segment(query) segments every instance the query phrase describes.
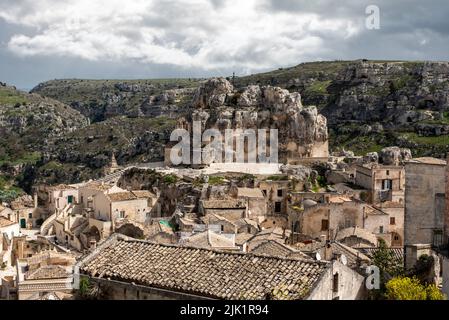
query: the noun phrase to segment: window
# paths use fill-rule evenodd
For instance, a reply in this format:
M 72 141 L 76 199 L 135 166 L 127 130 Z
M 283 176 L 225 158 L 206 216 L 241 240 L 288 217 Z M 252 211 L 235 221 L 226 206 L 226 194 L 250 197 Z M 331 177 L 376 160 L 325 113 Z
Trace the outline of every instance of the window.
M 29 219 L 33 218 L 32 217 L 32 213 L 29 213 L 28 216 Z
M 339 275 L 337 272 L 335 275 L 334 273 L 333 280 L 333 293 L 338 293 L 339 289 Z
M 125 218 L 125 211 L 120 211 L 119 216 L 121 219 Z
M 321 222 L 321 231 L 328 231 L 329 227 L 329 220 L 325 219 L 324 218 Z
M 224 232 L 224 225 L 220 225 L 221 229 L 221 232 Z
M 283 195 L 283 190 L 282 189 L 278 189 L 277 191 L 277 195 L 278 197 L 282 197 Z
M 267 190 L 262 190 L 263 195 L 266 196 L 267 194 Z
M 387 176 L 391 173 L 390 172 L 389 170 L 386 170 L 386 174 Z
M 394 236 L 394 240 L 397 241 L 400 239 L 398 235 L 396 233 Z
M 435 229 L 437 230 L 433 230 L 433 239 L 432 243 L 434 247 L 441 247 L 439 246 L 443 245 L 443 230 L 439 229 Z
M 390 225 L 395 225 L 395 217 L 390 217 Z
M 345 228 L 349 228 L 353 226 L 352 223 L 352 221 L 350 219 L 346 219 L 345 222 Z
M 281 202 L 275 202 L 275 213 L 279 213 L 281 212 L 281 208 L 282 208 Z
M 392 180 L 388 179 L 384 179 L 383 181 L 382 179 L 382 190 L 391 190 L 392 188 Z
M 384 233 L 384 228 L 385 227 L 381 226 L 379 228 L 379 233 L 382 234 Z

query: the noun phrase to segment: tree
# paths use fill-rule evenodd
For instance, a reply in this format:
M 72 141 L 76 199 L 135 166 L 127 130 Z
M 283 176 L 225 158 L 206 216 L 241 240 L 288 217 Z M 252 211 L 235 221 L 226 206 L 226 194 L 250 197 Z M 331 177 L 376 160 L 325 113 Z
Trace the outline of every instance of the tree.
M 390 280 L 386 285 L 386 292 L 385 297 L 389 300 L 443 300 L 446 298 L 434 284 L 426 286 L 420 283 L 419 279 L 415 277 L 397 277 Z
M 392 252 L 388 248 L 384 240 L 380 238 L 379 243 L 379 247 L 373 255 L 373 264 L 379 268 L 381 275 L 382 280 L 386 280 L 388 278 L 395 277 L 403 275 L 403 271 L 402 262 L 396 260 Z

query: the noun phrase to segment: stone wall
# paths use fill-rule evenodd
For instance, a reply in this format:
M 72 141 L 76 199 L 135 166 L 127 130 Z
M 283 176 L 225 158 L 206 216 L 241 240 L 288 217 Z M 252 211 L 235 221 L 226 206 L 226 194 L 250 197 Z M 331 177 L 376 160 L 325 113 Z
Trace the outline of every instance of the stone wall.
M 405 246 L 416 244 L 433 244 L 434 230 L 442 230 L 443 226 L 444 198 L 441 198 L 445 191 L 445 165 L 417 162 L 408 162 L 405 167 L 406 176 L 405 199 L 404 238 Z
M 308 300 L 358 300 L 366 298 L 365 278 L 348 267 L 337 261 L 333 261 L 331 266 L 321 278 L 318 283 L 311 291 L 307 299 Z M 338 286 L 335 280 L 336 287 L 334 289 L 334 278 L 338 273 Z

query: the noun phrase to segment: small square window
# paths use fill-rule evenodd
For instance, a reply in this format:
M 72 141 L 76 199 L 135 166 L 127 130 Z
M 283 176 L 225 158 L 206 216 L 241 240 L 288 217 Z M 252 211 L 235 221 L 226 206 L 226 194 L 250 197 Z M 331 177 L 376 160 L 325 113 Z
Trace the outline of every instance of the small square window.
M 329 220 L 325 219 L 323 219 L 321 223 L 321 231 L 328 231 L 329 227 Z
M 275 202 L 275 213 L 280 213 L 282 208 L 282 206 L 281 202 Z

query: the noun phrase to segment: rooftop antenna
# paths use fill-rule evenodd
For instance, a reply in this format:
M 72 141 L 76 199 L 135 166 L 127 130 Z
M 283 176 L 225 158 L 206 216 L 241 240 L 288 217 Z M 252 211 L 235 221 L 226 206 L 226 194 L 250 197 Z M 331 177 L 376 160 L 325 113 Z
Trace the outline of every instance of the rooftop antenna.
M 235 86 L 235 72 L 233 72 L 232 81 L 232 85 Z

